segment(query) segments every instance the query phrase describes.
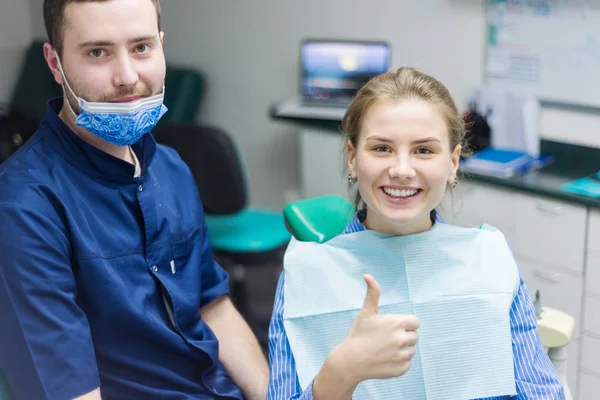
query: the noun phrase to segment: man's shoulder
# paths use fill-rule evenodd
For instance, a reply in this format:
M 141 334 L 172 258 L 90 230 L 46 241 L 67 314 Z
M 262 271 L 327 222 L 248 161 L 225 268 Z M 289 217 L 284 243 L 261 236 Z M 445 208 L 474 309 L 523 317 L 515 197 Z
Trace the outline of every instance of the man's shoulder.
M 188 169 L 187 165 L 180 156 L 176 150 L 171 147 L 167 146 L 163 144 L 157 143 L 156 146 L 156 154 L 155 159 L 153 162 L 157 161 L 173 169 L 187 170 Z
M 151 164 L 158 167 L 153 170 L 164 177 L 168 176 L 170 180 L 177 176 L 179 184 L 196 184 L 191 170 L 187 163 L 183 160 L 177 151 L 171 147 L 157 143 L 156 150 L 156 154 Z
M 36 133 L 18 150 L 0 165 L 0 205 L 5 206 L 10 205 L 14 207 L 29 208 L 43 213 L 56 202 L 58 189 L 61 185 L 59 181 L 61 178 L 54 173 L 62 161 L 53 151 L 52 145 L 45 143 L 46 132 L 41 126 Z

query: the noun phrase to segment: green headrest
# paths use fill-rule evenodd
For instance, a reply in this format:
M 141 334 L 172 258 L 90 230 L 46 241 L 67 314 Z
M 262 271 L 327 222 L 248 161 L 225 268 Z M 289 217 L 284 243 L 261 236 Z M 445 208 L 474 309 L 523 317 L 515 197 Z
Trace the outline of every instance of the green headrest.
M 353 217 L 355 212 L 354 206 L 344 198 L 337 196 L 324 196 L 314 198 L 296 201 L 288 204 L 284 209 L 284 217 L 287 228 L 294 237 L 300 241 L 309 241 L 323 243 L 342 233 Z

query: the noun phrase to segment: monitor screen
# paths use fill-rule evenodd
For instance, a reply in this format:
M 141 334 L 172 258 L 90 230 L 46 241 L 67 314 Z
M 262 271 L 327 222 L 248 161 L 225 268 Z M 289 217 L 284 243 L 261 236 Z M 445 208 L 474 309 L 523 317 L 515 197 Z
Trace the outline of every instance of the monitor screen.
M 370 79 L 375 76 L 388 71 L 390 61 L 390 53 L 389 46 L 383 42 L 360 42 L 338 41 L 308 40 L 303 42 L 301 47 L 302 89 L 303 95 L 310 98 L 325 99 L 332 97 L 353 97 L 360 88 Z

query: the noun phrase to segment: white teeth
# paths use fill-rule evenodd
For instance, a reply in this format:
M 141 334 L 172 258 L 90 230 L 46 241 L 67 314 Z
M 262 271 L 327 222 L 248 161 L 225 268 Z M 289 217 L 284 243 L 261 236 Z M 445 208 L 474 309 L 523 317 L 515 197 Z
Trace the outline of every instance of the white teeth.
M 396 197 L 408 197 L 412 196 L 416 194 L 418 190 L 414 189 L 410 190 L 406 190 L 394 189 L 385 187 L 383 190 L 384 190 L 384 192 L 391 196 Z

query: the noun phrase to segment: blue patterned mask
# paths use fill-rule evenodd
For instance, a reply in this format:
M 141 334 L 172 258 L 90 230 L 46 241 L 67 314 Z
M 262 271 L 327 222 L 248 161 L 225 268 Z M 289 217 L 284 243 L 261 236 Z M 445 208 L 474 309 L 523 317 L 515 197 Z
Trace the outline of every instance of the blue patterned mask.
M 89 102 L 77 96 L 71 88 L 65 76 L 59 59 L 59 66 L 67 87 L 79 103 L 80 112 L 78 116 L 65 98 L 65 101 L 76 118 L 76 125 L 80 126 L 107 142 L 120 146 L 128 146 L 135 143 L 155 126 L 168 108 L 163 104 L 165 90 L 163 85 L 162 93 L 130 103 Z

